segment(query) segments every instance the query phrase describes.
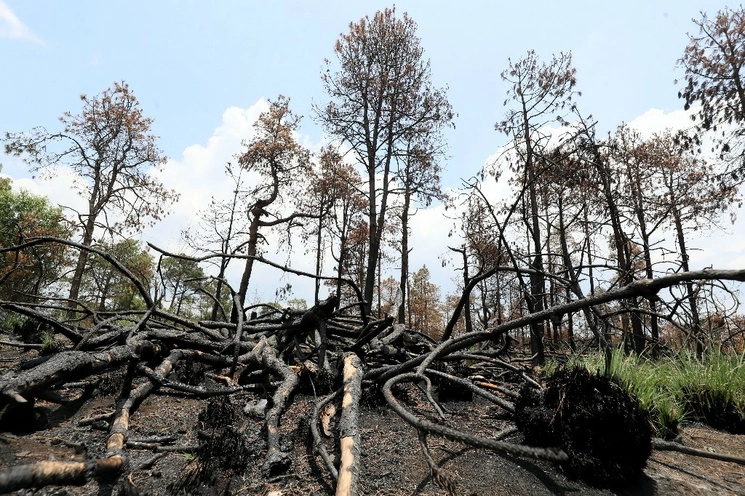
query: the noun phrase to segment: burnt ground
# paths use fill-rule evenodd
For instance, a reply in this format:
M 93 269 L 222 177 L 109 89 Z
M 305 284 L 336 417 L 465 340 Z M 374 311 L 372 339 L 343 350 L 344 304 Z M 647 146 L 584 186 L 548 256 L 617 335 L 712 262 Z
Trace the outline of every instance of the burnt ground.
M 82 487 L 49 487 L 37 490 L 22 490 L 12 494 L 89 495 L 114 494 L 176 494 L 317 495 L 333 494 L 333 483 L 319 456 L 313 453 L 307 431 L 315 397 L 299 392 L 281 421 L 281 449 L 291 452 L 292 464 L 286 472 L 274 475 L 262 471 L 267 446 L 261 418 L 243 413 L 244 406 L 266 395 L 259 392 L 238 392 L 226 400 L 196 398 L 163 390 L 146 398 L 131 417 L 129 441 L 154 441 L 164 451 L 158 454 L 150 447 L 128 447 L 130 462 L 128 472 L 112 483 L 93 481 Z M 745 494 L 745 471 L 740 465 L 669 452 L 653 451 L 643 475 L 629 487 L 602 490 L 568 478 L 553 463 L 510 458 L 431 436 L 428 445 L 444 476 L 456 486 L 453 494 L 464 495 L 740 495 Z M 99 377 L 101 383 L 86 397 L 84 383 L 62 391 L 72 399 L 83 394 L 81 399 L 61 406 L 37 400 L 34 411 L 14 414 L 35 420 L 33 430 L 0 431 L 0 469 L 45 460 L 70 460 L 104 456 L 107 431 L 102 415 L 113 412 L 117 385 L 121 383 L 121 374 L 111 373 Z M 414 430 L 370 392 L 361 408 L 362 468 L 360 483 L 362 494 L 384 496 L 411 495 L 446 495 L 448 491 L 434 483 Z M 478 400 L 445 403 L 448 425 L 483 436 L 493 435 L 511 424 L 496 406 Z M 745 457 L 745 436 L 729 434 L 703 426 L 688 426 L 682 429 L 683 445 Z M 413 387 L 398 392 L 414 412 L 435 419 Z M 0 353 L 0 359 L 17 362 L 18 352 Z M 336 442 L 327 437 L 326 446 L 332 453 Z M 243 443 L 236 443 L 236 432 L 245 434 Z M 508 440 L 520 441 L 520 433 Z

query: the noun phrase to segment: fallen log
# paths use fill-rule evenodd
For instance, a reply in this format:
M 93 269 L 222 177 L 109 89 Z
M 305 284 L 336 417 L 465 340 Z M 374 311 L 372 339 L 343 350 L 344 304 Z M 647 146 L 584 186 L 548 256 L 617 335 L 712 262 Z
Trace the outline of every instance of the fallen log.
M 51 317 L 28 306 L 8 301 L 0 301 L 0 307 L 36 320 L 38 322 L 49 325 L 54 331 L 68 338 L 74 343 L 78 343 L 82 338 L 80 334 L 62 323 Z
M 364 345 L 371 341 L 388 328 L 392 326 L 394 320 L 393 316 L 388 318 L 371 322 L 360 331 L 358 339 L 349 349 L 356 352 L 360 350 Z
M 289 454 L 281 450 L 280 443 L 279 421 L 289 402 L 291 397 L 299 382 L 298 377 L 294 370 L 280 359 L 274 349 L 267 343 L 266 338 L 262 338 L 249 355 L 249 359 L 275 372 L 282 378 L 282 382 L 275 392 L 272 398 L 273 404 L 266 415 L 267 442 L 268 448 L 263 468 L 264 473 L 268 476 L 275 476 L 286 471 L 291 462 Z
M 27 488 L 39 488 L 51 485 L 57 485 L 61 486 L 68 485 L 81 486 L 96 478 L 106 478 L 118 475 L 123 465 L 122 459 L 118 457 L 109 457 L 100 459 L 85 461 L 64 462 L 58 461 L 45 461 L 27 465 L 14 466 L 0 471 L 0 493 L 4 494 L 9 492 Z
M 341 462 L 336 489 L 336 496 L 352 496 L 358 494 L 358 481 L 360 469 L 360 439 L 358 417 L 359 404 L 362 394 L 362 381 L 363 373 L 361 361 L 356 353 L 346 353 L 343 357 L 343 376 L 344 384 L 342 402 L 342 411 L 339 424 L 341 457 Z
M 33 343 L 26 343 L 9 340 L 0 340 L 0 345 L 13 347 L 17 347 L 27 349 L 41 349 L 44 345 Z
M 694 456 L 745 465 L 745 458 L 733 455 L 721 453 L 717 453 L 705 450 L 689 447 L 678 443 L 666 441 L 658 438 L 652 438 L 652 448 L 659 451 L 673 451 L 688 455 Z
M 318 421 L 320 420 L 321 410 L 325 406 L 336 399 L 339 395 L 343 393 L 343 389 L 340 389 L 335 392 L 316 402 L 313 413 L 310 426 L 316 452 L 320 455 L 327 469 L 335 481 L 338 480 L 338 471 L 333 462 L 321 438 L 318 428 Z
M 96 352 L 70 351 L 59 352 L 33 368 L 19 373 L 15 372 L 9 372 L 0 377 L 0 396 L 4 396 L 18 403 L 24 403 L 29 400 L 24 396 L 32 396 L 37 392 L 65 382 L 73 381 L 118 366 L 138 357 L 145 351 L 156 353 L 159 347 L 151 342 L 142 340 L 134 340 L 131 344 L 121 345 L 106 351 Z

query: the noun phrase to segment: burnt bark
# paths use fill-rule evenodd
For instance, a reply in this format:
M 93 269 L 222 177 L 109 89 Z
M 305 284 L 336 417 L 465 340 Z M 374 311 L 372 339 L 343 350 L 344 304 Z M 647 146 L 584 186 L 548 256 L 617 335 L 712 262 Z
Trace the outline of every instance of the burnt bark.
M 117 458 L 104 458 L 95 460 L 74 462 L 52 461 L 45 461 L 34 464 L 16 466 L 0 471 L 0 494 L 27 488 L 42 488 L 50 485 L 63 486 L 67 485 L 76 486 L 81 486 L 96 478 L 103 477 L 110 478 L 119 474 L 123 466 L 121 459 Z
M 507 456 L 563 461 L 562 450 L 530 448 L 504 439 L 512 428 L 480 437 L 434 419 L 445 413 L 435 401 L 432 382 L 445 381 L 497 405 L 503 417 L 512 419 L 516 399 L 509 385 L 524 384 L 537 390 L 541 388 L 522 364 L 499 358 L 517 352 L 482 347 L 511 331 L 618 300 L 653 297 L 662 289 L 701 280 L 745 280 L 745 270 L 681 272 L 657 279 L 640 279 L 626 286 L 559 305 L 499 324 L 485 332 L 471 332 L 439 343 L 414 342 L 415 334 L 389 319 L 367 323 L 359 316 L 344 315 L 335 296 L 304 312 L 278 311 L 273 307 L 249 320 L 195 322 L 173 315 L 154 306 L 145 311 L 91 313 L 92 321 L 101 323 L 88 330 L 69 349 L 19 364 L 0 376 L 0 400 L 9 406 L 17 403 L 32 411 L 44 408 L 42 399 L 69 403 L 67 389 L 97 387 L 97 376 L 119 374 L 109 384 L 110 410 L 78 424 L 106 429 L 105 444 L 96 456 L 69 462 L 27 464 L 0 470 L 0 490 L 81 484 L 97 479 L 123 483 L 134 470 L 133 449 L 197 453 L 198 460 L 207 461 L 192 441 L 162 447 L 157 440 L 130 439 L 138 420 L 137 409 L 142 402 L 158 393 L 193 398 L 222 397 L 233 413 L 229 424 L 221 426 L 224 436 L 212 440 L 213 444 L 227 443 L 240 433 L 242 462 L 229 470 L 243 470 L 252 456 L 258 463 L 250 464 L 268 480 L 284 480 L 298 453 L 287 444 L 288 430 L 297 435 L 308 425 L 287 424 L 288 410 L 297 415 L 298 397 L 314 411 L 308 413 L 313 449 L 328 468 L 328 489 L 335 488 L 340 495 L 360 492 L 360 462 L 365 440 L 360 435 L 362 405 L 388 406 L 421 435 L 423 453 L 433 468 L 426 437 L 436 435 Z M 269 403 L 244 427 L 238 428 L 240 408 L 234 404 L 235 397 L 253 404 L 261 398 Z M 448 486 L 448 476 L 434 469 L 433 480 Z M 409 394 L 418 394 L 424 399 L 418 403 L 407 403 Z M 14 311 L 19 307 L 0 302 L 3 311 Z M 427 418 L 421 415 L 423 405 L 435 412 Z M 339 442 L 331 454 L 323 444 Z M 154 457 L 137 466 L 159 464 Z M 319 402 L 309 399 L 332 392 Z M 336 412 L 324 408 L 336 401 Z M 337 374 L 338 363 L 343 363 L 342 377 Z M 492 273 L 517 268 L 497 267 Z M 170 443 L 184 432 L 169 435 Z M 245 443 L 260 438 L 253 447 Z M 23 315 L 33 319 L 33 311 Z M 411 387 L 400 394 L 403 385 Z M 217 492 L 217 485 L 206 490 Z

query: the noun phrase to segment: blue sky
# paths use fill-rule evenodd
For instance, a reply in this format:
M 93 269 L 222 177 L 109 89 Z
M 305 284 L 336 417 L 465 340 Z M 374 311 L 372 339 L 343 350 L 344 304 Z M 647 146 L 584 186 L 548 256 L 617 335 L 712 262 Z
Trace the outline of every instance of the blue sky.
M 173 243 L 180 226 L 212 195 L 219 195 L 221 184 L 217 179 L 225 161 L 240 150 L 240 141 L 251 131 L 247 122 L 261 110 L 260 102 L 283 94 L 290 97 L 292 110 L 305 117 L 300 130 L 309 145 L 322 141 L 322 131 L 312 120 L 311 104 L 325 102 L 319 75 L 325 58 L 333 58 L 333 44 L 350 23 L 392 4 L 378 1 L 264 1 L 110 0 L 104 1 L 0 0 L 0 58 L 4 70 L 0 82 L 0 133 L 22 131 L 41 125 L 54 129 L 62 112 L 80 110 L 79 94 L 96 95 L 121 79 L 129 83 L 147 115 L 152 117 L 161 148 L 172 160 L 164 177 L 173 179 L 186 197 L 170 220 L 170 242 L 162 238 L 165 228 L 157 230 L 163 244 Z M 415 20 L 436 86 L 449 86 L 448 95 L 457 114 L 456 129 L 448 131 L 449 158 L 443 180 L 445 187 L 459 187 L 461 178 L 476 174 L 487 158 L 506 142 L 493 128 L 502 115 L 506 87 L 499 76 L 510 58 L 517 59 L 533 48 L 544 61 L 560 51 L 571 51 L 582 95 L 577 104 L 584 115 L 592 114 L 605 132 L 656 109 L 661 121 L 682 108 L 674 80 L 683 74 L 675 66 L 702 7 L 711 14 L 727 4 L 720 1 L 657 0 L 597 1 L 417 1 L 396 1 L 396 11 L 407 12 Z M 413 265 L 438 265 L 436 253 L 447 252 L 445 239 L 431 246 L 441 233 L 432 227 L 433 217 L 422 216 L 419 248 L 415 245 Z M 4 174 L 31 184 L 27 170 L 17 159 L 0 155 Z M 61 203 L 59 185 L 37 184 L 40 192 Z M 441 285 L 453 274 L 441 274 Z
M 261 98 L 275 98 L 279 93 L 289 96 L 296 112 L 306 117 L 302 130 L 316 141 L 322 133 L 312 121 L 311 102 L 323 102 L 324 96 L 319 77 L 323 59 L 333 57 L 333 44 L 350 22 L 391 4 L 382 2 L 328 1 L 156 1 L 6 0 L 2 3 L 29 29 L 29 38 L 9 38 L 0 20 L 0 55 L 6 75 L 0 79 L 0 130 L 22 131 L 36 125 L 52 126 L 63 111 L 79 109 L 78 94 L 96 94 L 120 79 L 129 82 L 147 114 L 155 119 L 155 130 L 167 155 L 177 159 L 187 146 L 205 141 L 220 123 L 222 112 L 230 106 L 248 107 Z M 433 77 L 438 86 L 448 85 L 451 102 L 458 113 L 455 130 L 449 133 L 450 157 L 446 180 L 457 185 L 459 176 L 473 174 L 504 139 L 492 129 L 503 113 L 502 103 L 506 88 L 499 77 L 509 58 L 517 59 L 533 48 L 545 59 L 560 51 L 573 51 L 583 112 L 593 114 L 607 130 L 654 108 L 671 111 L 682 107 L 677 97 L 675 64 L 687 41 L 686 35 L 703 4 L 710 12 L 726 4 L 718 1 L 635 1 L 613 2 L 581 1 L 459 1 L 397 1 L 396 10 L 409 13 L 418 24 L 425 55 L 431 59 Z

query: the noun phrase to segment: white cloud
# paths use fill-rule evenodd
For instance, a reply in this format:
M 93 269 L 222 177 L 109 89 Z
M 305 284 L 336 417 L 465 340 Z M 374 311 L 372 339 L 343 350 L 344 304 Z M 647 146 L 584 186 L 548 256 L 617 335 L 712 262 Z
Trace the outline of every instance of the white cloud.
M 185 149 L 180 159 L 170 158 L 161 171 L 154 173 L 166 187 L 176 190 L 180 195 L 179 201 L 172 209 L 172 213 L 151 232 L 172 247 L 178 239 L 181 229 L 194 222 L 199 211 L 207 207 L 212 197 L 221 198 L 230 194 L 233 188 L 230 179 L 224 174 L 224 167 L 227 162 L 235 162 L 234 157 L 241 149 L 242 142 L 253 135 L 253 124 L 261 113 L 268 109 L 268 102 L 260 100 L 252 106 L 246 109 L 235 107 L 228 108 L 223 114 L 222 124 L 216 129 L 205 145 L 192 145 Z M 171 236 L 167 239 L 162 239 L 165 232 Z
M 14 179 L 10 176 L 4 174 L 0 174 L 0 178 L 7 178 L 11 180 L 11 190 L 16 193 L 23 191 L 27 192 L 29 194 L 37 196 L 44 196 L 38 185 L 34 180 L 26 178 L 18 179 Z
M 223 114 L 221 123 L 204 145 L 198 144 L 187 147 L 179 159 L 170 158 L 161 171 L 154 174 L 166 187 L 173 189 L 180 194 L 180 199 L 171 209 L 171 214 L 152 228 L 145 230 L 142 238 L 167 251 L 188 253 L 192 251 L 183 241 L 181 235 L 183 229 L 196 228 L 199 221 L 199 212 L 208 208 L 211 199 L 225 200 L 230 197 L 235 186 L 223 169 L 228 161 L 235 163 L 235 157 L 243 148 L 242 143 L 255 135 L 253 125 L 261 113 L 269 109 L 268 101 L 261 99 L 249 108 L 230 107 Z M 249 287 L 248 300 L 271 301 L 277 288 L 288 283 L 293 285 L 294 296 L 311 301 L 313 296 L 313 285 L 310 279 L 284 275 L 279 270 L 255 263 Z M 266 258 L 280 264 L 289 264 L 295 269 L 313 272 L 311 257 L 303 256 L 301 244 L 296 240 L 294 246 L 297 251 L 289 261 L 286 249 L 277 254 L 279 243 L 272 233 L 264 233 L 268 239 Z M 237 288 L 245 263 L 241 260 L 234 260 L 229 268 L 227 276 L 229 282 Z
M 41 179 L 34 177 L 14 177 L 4 174 L 0 174 L 0 177 L 9 177 L 11 180 L 11 187 L 14 192 L 26 191 L 31 194 L 48 198 L 51 203 L 76 210 L 80 210 L 84 205 L 82 198 L 78 196 L 74 188 L 75 177 L 73 173 L 65 169 L 58 169 L 46 179 Z
M 645 138 L 659 132 L 669 129 L 675 131 L 684 129 L 689 127 L 693 124 L 691 119 L 692 111 L 677 110 L 667 113 L 662 110 L 653 108 L 632 120 L 628 123 L 629 127 L 638 130 Z
M 687 240 L 690 258 L 689 262 L 692 270 L 696 270 L 711 267 L 719 269 L 740 269 L 745 268 L 745 241 L 741 235 L 745 230 L 745 217 L 740 212 L 734 224 L 730 223 L 726 213 L 718 219 L 718 225 L 690 233 Z M 691 114 L 697 110 L 695 108 L 688 111 L 678 110 L 667 113 L 658 109 L 651 109 L 629 122 L 629 126 L 637 130 L 645 137 L 669 128 L 674 131 L 688 128 L 693 125 Z
M 0 0 L 0 38 L 16 39 L 30 41 L 45 46 L 45 43 L 39 38 L 21 21 L 4 1 Z

